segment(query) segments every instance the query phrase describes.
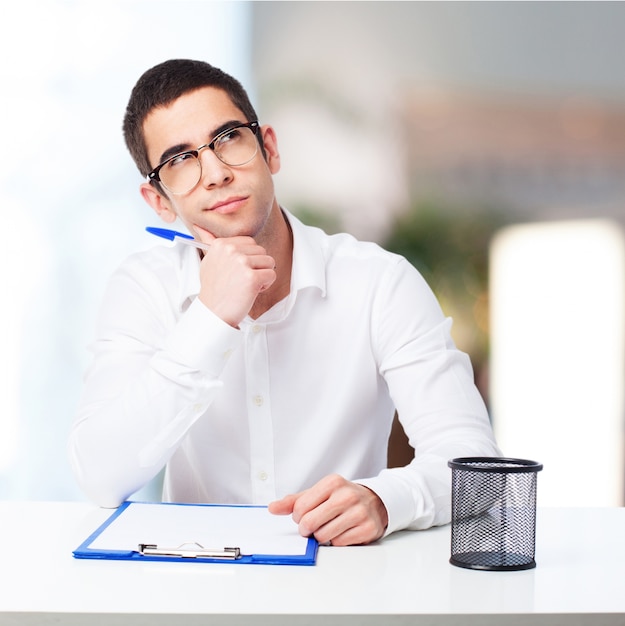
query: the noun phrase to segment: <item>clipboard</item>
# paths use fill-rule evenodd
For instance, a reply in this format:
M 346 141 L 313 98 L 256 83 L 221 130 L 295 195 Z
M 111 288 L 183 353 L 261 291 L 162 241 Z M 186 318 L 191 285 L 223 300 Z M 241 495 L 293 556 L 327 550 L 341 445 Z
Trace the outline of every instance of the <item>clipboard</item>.
M 290 516 L 277 516 L 269 513 L 266 506 L 243 505 L 162 503 L 126 501 L 78 547 L 72 553 L 78 559 L 129 560 L 143 562 L 158 561 L 208 563 L 293 565 L 315 565 L 319 543 L 312 537 L 302 537 Z

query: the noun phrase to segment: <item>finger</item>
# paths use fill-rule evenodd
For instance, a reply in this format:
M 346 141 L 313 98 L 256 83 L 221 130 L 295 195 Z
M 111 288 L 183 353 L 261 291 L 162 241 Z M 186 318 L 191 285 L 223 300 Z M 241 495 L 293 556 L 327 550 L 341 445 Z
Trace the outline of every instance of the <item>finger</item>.
M 250 267 L 254 269 L 275 269 L 275 263 L 274 258 L 268 255 L 264 254 L 259 254 L 255 255 L 250 255 L 249 258 Z
M 268 257 L 266 249 L 256 243 L 253 238 L 244 236 L 239 237 L 225 238 L 213 238 L 211 242 L 212 256 L 218 255 L 224 258 L 239 258 L 240 261 L 245 261 L 245 259 L 253 257 Z M 273 267 L 275 263 L 271 257 L 271 262 L 268 258 L 267 267 Z
M 290 494 L 279 500 L 269 503 L 268 508 L 270 513 L 277 515 L 289 515 L 293 512 L 293 508 L 296 501 L 300 494 Z
M 304 515 L 318 508 L 319 506 L 328 501 L 333 493 L 346 483 L 345 479 L 337 475 L 331 475 L 323 478 L 310 488 L 300 493 L 294 506 L 294 518 L 296 522 L 300 521 Z M 321 523 L 325 523 L 329 518 Z
M 326 516 L 322 511 L 319 511 L 319 507 L 327 501 L 328 496 L 323 492 L 311 489 L 300 493 L 293 504 L 293 520 L 300 525 L 306 516 L 307 522 L 301 527 L 306 535 L 311 534 L 320 526 L 331 518 Z
M 301 535 L 313 534 L 321 544 L 331 541 L 333 545 L 351 545 L 371 542 L 382 536 L 388 522 L 388 517 L 385 506 L 376 494 L 365 486 L 344 481 L 343 486 L 335 489 L 327 500 L 314 509 L 303 516 L 299 524 Z M 332 483 L 338 482 L 333 479 Z
M 375 540 L 369 532 L 364 528 L 357 526 L 349 529 L 342 533 L 337 534 L 333 532 L 326 533 L 321 531 L 315 533 L 315 537 L 320 545 L 330 545 L 336 547 L 341 547 L 357 545 L 363 545 L 371 542 Z M 330 539 L 326 539 L 326 536 L 330 536 Z
M 267 289 L 276 281 L 277 277 L 276 272 L 272 269 L 267 269 L 263 270 L 255 270 L 258 274 L 258 281 L 260 284 L 258 291 L 259 293 Z
M 343 511 L 338 515 L 325 524 L 315 530 L 314 537 L 322 544 L 330 543 L 334 546 L 342 546 L 363 544 L 373 541 L 381 536 L 382 531 L 374 518 L 368 515 L 366 511 L 360 507 L 355 507 Z
M 217 238 L 211 232 L 197 225 L 194 225 L 193 228 L 194 231 L 201 242 L 209 244 L 213 242 Z
M 348 512 L 341 507 L 337 505 L 334 498 L 330 498 L 322 502 L 317 506 L 305 512 L 299 517 L 298 524 L 300 534 L 304 536 L 314 536 L 322 543 L 329 541 L 349 529 L 352 524 L 349 518 Z M 300 503 L 296 503 L 296 511 L 299 504 Z M 296 512 L 292 517 L 296 519 Z

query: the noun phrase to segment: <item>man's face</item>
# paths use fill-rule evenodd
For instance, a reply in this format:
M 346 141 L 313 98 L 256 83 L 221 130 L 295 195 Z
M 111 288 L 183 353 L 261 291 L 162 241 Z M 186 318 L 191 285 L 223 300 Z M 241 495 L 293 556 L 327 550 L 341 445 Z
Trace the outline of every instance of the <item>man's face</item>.
M 209 148 L 200 152 L 202 175 L 197 185 L 185 194 L 175 195 L 165 190 L 162 195 L 146 182 L 141 187 L 142 194 L 163 220 L 172 223 L 178 216 L 192 234 L 196 225 L 209 231 L 218 238 L 242 235 L 259 237 L 270 213 L 276 204 L 272 177 L 279 169 L 279 157 L 273 128 L 261 127 L 267 156 L 265 160 L 260 149 L 249 163 L 236 167 L 225 165 Z M 168 106 L 154 109 L 145 119 L 143 129 L 149 161 L 152 167 L 158 165 L 173 148 L 177 152 L 191 150 L 208 143 L 227 125 L 247 122 L 243 114 L 232 102 L 225 92 L 217 88 L 205 87 L 183 95 Z

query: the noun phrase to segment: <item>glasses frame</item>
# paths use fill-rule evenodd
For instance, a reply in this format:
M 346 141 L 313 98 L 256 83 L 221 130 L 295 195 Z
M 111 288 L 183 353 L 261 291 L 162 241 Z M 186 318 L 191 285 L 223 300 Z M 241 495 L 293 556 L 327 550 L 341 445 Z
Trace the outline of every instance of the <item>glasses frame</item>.
M 221 132 L 213 138 L 211 142 L 204 144 L 193 150 L 186 150 L 176 154 L 168 158 L 156 166 L 147 176 L 150 183 L 157 183 L 161 185 L 171 193 L 175 195 L 180 195 L 188 192 L 196 186 L 200 180 L 202 175 L 202 167 L 199 155 L 202 150 L 209 148 L 221 162 L 230 167 L 238 167 L 247 164 L 255 157 L 258 152 L 258 140 L 256 151 L 248 160 L 238 164 L 232 164 L 226 163 L 215 149 L 215 144 L 219 142 L 222 137 L 235 130 L 241 128 L 249 128 L 257 138 L 260 127 L 258 120 L 250 122 L 237 124 L 230 127 Z M 197 182 L 192 187 L 185 191 L 173 192 L 160 178 L 160 170 L 171 161 L 185 154 L 193 155 L 197 159 L 200 173 Z

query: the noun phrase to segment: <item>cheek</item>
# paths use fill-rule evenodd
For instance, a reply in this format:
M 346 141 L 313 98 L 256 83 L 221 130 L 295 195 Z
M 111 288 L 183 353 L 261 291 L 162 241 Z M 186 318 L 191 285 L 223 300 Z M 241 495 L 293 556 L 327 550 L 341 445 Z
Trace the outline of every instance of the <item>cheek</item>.
M 268 206 L 272 205 L 274 200 L 275 194 L 275 190 L 272 177 L 268 175 L 263 181 L 258 189 L 259 193 L 258 192 L 259 203 L 264 206 Z

